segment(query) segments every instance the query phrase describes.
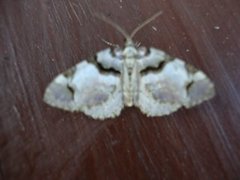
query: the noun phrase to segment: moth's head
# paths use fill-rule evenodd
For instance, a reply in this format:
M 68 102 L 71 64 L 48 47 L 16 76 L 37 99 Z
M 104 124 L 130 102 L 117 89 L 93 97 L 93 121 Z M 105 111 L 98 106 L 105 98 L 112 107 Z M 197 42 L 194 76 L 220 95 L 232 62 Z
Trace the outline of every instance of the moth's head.
M 126 41 L 124 48 L 121 51 L 121 53 L 122 57 L 129 58 L 133 58 L 138 59 L 143 57 L 147 55 L 148 55 L 149 51 L 149 49 L 143 46 L 138 47 L 140 46 L 137 44 L 133 43 L 133 41 Z
M 135 46 L 133 46 L 127 45 L 129 46 L 125 46 L 124 50 L 123 48 L 123 53 L 122 53 L 125 58 L 129 58 L 136 57 L 138 55 L 138 51 Z
M 147 55 L 148 55 L 149 51 L 149 49 L 145 47 L 137 45 L 133 43 L 126 43 L 124 47 L 125 48 L 120 48 L 119 46 L 112 49 L 111 51 L 113 56 L 118 58 L 119 59 L 138 59 L 143 57 Z

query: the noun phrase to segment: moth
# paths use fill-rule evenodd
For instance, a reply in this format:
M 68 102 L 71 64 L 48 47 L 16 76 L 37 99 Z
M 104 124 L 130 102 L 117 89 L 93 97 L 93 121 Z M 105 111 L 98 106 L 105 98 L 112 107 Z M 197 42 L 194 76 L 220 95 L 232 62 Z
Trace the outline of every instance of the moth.
M 189 108 L 213 97 L 215 93 L 214 85 L 204 72 L 195 68 L 191 65 L 187 64 L 181 59 L 172 57 L 161 50 L 154 48 L 138 47 L 132 40 L 135 34 L 147 24 L 160 15 L 163 12 L 158 12 L 138 26 L 133 31 L 130 35 L 117 24 L 116 24 L 109 19 L 103 16 L 97 16 L 102 20 L 116 28 L 126 39 L 125 44 L 123 48 L 118 47 L 105 49 L 96 53 L 94 57 L 82 61 L 73 67 L 59 75 L 50 83 L 46 89 L 44 96 L 44 101 L 48 104 L 54 107 L 69 111 L 80 111 L 93 118 L 102 120 L 108 118 L 112 118 L 119 115 L 124 106 L 130 107 L 135 106 L 148 116 L 160 116 L 167 115 L 174 112 L 183 106 Z

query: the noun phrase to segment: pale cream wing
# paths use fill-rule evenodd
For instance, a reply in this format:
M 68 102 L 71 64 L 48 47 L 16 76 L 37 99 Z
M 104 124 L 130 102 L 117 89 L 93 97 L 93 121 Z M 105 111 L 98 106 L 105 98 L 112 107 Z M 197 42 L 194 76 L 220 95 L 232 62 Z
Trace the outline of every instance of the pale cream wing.
M 119 115 L 123 106 L 121 87 L 120 75 L 109 72 L 101 72 L 95 64 L 88 63 L 87 61 L 83 61 L 78 64 L 69 70 L 64 73 L 60 74 L 50 83 L 45 92 L 44 97 L 44 101 L 51 106 L 55 107 L 69 111 L 81 111 L 90 116 L 97 119 L 103 119 L 113 117 Z
M 198 104 L 214 96 L 215 92 L 213 83 L 209 79 L 202 71 L 194 69 L 194 68 L 186 65 L 184 61 L 177 58 L 166 62 L 161 69 L 149 71 L 142 73 L 140 79 L 139 94 L 138 101 L 136 105 L 145 113 L 149 116 L 160 116 L 167 115 L 177 110 L 182 106 L 184 106 L 188 108 Z

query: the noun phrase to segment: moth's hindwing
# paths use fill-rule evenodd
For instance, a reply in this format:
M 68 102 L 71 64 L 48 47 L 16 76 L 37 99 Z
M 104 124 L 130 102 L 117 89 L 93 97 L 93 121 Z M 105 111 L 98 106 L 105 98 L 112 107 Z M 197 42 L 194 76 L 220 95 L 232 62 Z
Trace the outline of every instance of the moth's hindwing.
M 83 61 L 78 64 L 69 70 L 59 75 L 50 83 L 45 92 L 44 101 L 48 104 L 55 107 L 69 111 L 81 111 L 90 116 L 97 119 L 102 119 L 119 115 L 123 106 L 121 88 L 121 84 L 119 75 L 114 74 L 110 73 L 101 73 L 96 65 L 85 61 Z

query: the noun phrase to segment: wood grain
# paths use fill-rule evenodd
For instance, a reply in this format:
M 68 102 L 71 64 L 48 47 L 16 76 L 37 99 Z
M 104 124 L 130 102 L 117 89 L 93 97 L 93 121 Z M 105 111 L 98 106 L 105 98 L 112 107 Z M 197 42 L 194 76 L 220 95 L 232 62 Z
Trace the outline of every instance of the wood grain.
M 112 1 L 98 0 L 0 0 L 0 7 L 0 139 L 0 179 L 12 180 L 40 179 L 58 180 L 87 179 L 210 179 L 220 180 L 224 179 L 235 180 L 240 179 L 240 76 L 240 0 L 204 0 L 200 1 L 184 0 L 173 0 L 169 1 L 161 0 L 116 0 Z M 217 96 L 210 101 L 189 110 L 183 109 L 169 116 L 154 118 L 147 118 L 136 108 L 125 108 L 118 118 L 102 122 L 93 120 L 82 113 L 70 113 L 55 109 L 43 103 L 42 98 L 46 86 L 56 75 L 107 46 L 100 38 L 123 46 L 123 37 L 108 25 L 94 18 L 93 13 L 96 12 L 104 14 L 123 27 L 129 32 L 144 20 L 159 10 L 165 13 L 137 34 L 134 40 L 148 47 L 152 46 L 164 50 L 170 54 L 183 59 L 206 72 L 215 83 L 217 92 Z

